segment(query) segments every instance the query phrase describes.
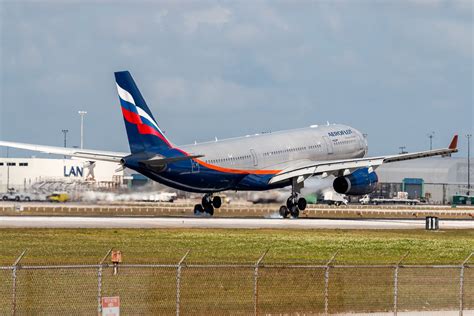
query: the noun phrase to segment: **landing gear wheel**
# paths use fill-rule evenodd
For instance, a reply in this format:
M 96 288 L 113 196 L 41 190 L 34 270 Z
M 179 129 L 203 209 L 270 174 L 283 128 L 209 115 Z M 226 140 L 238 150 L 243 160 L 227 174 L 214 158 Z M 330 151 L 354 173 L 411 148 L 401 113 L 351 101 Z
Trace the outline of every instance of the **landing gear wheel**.
M 306 209 L 307 205 L 307 202 L 305 198 L 299 198 L 297 203 L 298 209 L 302 211 Z
M 283 206 L 280 207 L 279 212 L 280 216 L 284 218 L 287 218 L 288 214 L 289 216 L 289 211 L 287 207 L 283 205 Z
M 222 201 L 220 197 L 218 196 L 214 196 L 212 200 L 212 206 L 215 208 L 220 208 L 222 204 Z
M 289 197 L 286 202 L 286 206 L 290 211 L 291 209 L 294 205 L 293 198 L 291 197 Z
M 214 207 L 211 205 L 210 205 L 206 207 L 205 206 L 204 211 L 211 216 L 213 216 L 214 212 Z
M 204 209 L 209 206 L 212 206 L 212 201 L 210 196 L 208 195 L 204 195 L 206 196 L 203 196 L 201 203 Z
M 200 215 L 204 210 L 201 204 L 196 204 L 194 207 L 194 214 L 196 215 Z
M 293 206 L 290 211 L 292 218 L 296 218 L 295 219 L 299 217 L 299 210 L 297 206 Z

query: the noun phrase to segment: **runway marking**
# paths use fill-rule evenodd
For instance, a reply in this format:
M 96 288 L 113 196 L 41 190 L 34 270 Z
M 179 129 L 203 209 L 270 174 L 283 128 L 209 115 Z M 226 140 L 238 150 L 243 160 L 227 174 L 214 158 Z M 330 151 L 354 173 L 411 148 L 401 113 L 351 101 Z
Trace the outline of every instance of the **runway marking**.
M 425 229 L 425 219 L 404 220 L 372 219 L 306 219 L 240 218 L 221 218 L 199 217 L 190 218 L 184 217 L 89 217 L 64 216 L 0 216 L 0 228 L 222 228 L 245 229 Z M 474 229 L 474 220 L 440 220 L 440 229 Z

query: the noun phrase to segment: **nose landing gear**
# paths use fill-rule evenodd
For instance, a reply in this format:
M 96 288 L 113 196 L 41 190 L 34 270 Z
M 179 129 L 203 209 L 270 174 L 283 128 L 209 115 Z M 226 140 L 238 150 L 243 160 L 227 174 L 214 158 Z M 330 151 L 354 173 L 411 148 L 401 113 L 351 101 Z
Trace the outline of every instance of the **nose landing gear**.
M 211 216 L 213 216 L 214 212 L 214 209 L 220 208 L 222 204 L 222 199 L 218 196 L 214 196 L 211 194 L 205 194 L 202 199 L 200 204 L 196 204 L 194 207 L 194 213 L 195 215 L 199 215 L 204 212 Z

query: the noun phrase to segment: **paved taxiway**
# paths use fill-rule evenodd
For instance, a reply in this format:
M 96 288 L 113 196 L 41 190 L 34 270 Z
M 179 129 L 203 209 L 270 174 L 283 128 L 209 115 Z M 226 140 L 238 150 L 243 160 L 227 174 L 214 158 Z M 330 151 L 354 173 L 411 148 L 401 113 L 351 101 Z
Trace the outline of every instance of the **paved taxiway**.
M 222 228 L 245 229 L 359 229 L 425 229 L 425 220 L 403 220 L 363 219 L 281 219 L 255 218 L 195 218 L 173 217 L 75 217 L 67 216 L 63 217 L 35 216 L 0 216 L 0 228 Z M 474 229 L 474 220 L 440 220 L 440 229 Z

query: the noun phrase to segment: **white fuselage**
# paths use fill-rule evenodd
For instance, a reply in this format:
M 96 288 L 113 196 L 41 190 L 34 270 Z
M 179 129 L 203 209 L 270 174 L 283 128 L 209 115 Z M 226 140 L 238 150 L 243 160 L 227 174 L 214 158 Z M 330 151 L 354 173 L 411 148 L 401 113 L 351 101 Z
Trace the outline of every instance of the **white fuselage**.
M 367 152 L 367 144 L 363 135 L 355 129 L 345 125 L 334 124 L 328 125 L 313 126 L 306 128 L 259 134 L 182 146 L 185 151 L 205 155 L 201 160 L 207 163 L 225 168 L 254 170 L 285 169 L 291 162 L 293 166 L 299 162 L 304 163 L 308 161 L 322 161 L 357 158 L 363 158 Z

